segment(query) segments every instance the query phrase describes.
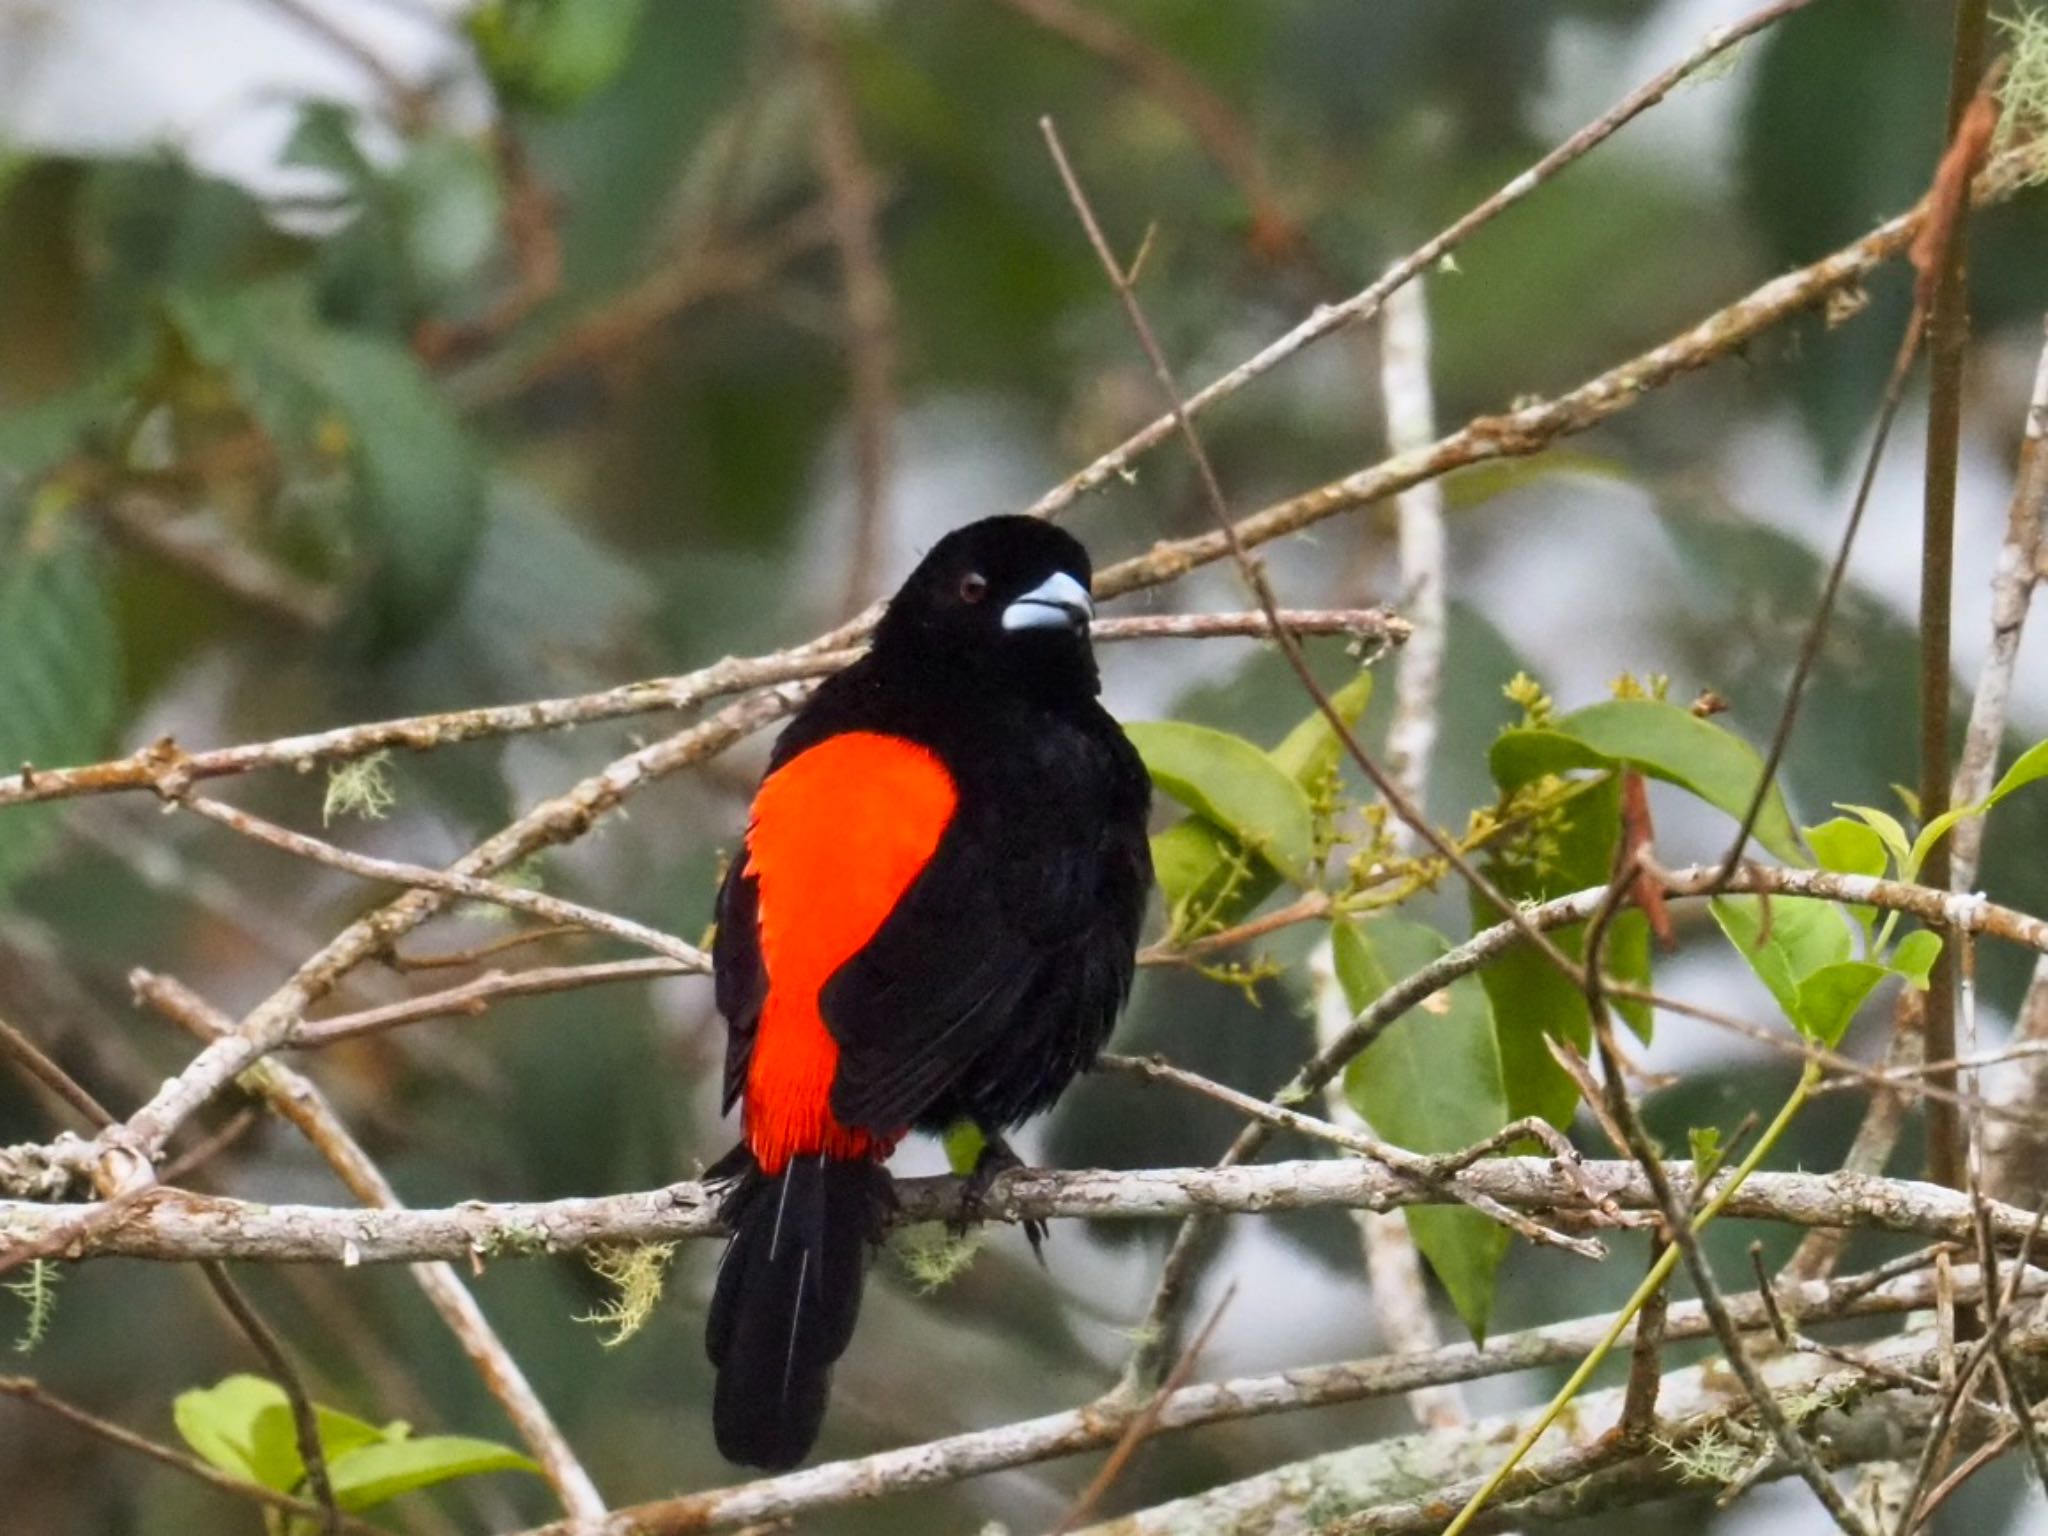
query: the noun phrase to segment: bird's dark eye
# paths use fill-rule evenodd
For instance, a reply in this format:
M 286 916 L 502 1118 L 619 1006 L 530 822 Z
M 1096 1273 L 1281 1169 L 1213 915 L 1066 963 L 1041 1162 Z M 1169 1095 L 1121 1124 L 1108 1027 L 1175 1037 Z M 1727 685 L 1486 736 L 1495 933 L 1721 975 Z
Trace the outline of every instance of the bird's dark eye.
M 987 579 L 979 573 L 969 573 L 960 581 L 959 594 L 966 603 L 978 603 L 986 597 L 989 585 Z

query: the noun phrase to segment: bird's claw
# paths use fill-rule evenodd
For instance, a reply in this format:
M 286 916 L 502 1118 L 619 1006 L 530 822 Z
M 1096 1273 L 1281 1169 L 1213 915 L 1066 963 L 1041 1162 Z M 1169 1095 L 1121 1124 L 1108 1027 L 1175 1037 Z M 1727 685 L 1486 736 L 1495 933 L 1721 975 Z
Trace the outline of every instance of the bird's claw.
M 956 1236 L 964 1236 L 968 1228 L 985 1220 L 985 1203 L 990 1192 L 999 1179 L 1014 1171 L 1028 1171 L 1027 1166 L 1001 1136 L 984 1131 L 984 1144 L 973 1169 L 963 1181 L 959 1216 L 952 1225 Z M 1047 1224 L 1036 1218 L 1025 1218 L 1020 1224 L 1040 1265 L 1044 1267 L 1043 1245 L 1049 1235 Z

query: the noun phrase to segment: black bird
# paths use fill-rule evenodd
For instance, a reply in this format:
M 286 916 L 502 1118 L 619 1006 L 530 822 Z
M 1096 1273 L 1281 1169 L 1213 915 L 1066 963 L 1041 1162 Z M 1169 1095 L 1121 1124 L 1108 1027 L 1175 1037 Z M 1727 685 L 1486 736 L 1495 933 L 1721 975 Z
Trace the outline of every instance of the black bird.
M 810 1451 L 822 1420 L 831 1368 L 851 1339 L 867 1260 L 893 1201 L 884 1161 L 908 1130 L 942 1131 L 964 1118 L 980 1127 L 986 1144 L 975 1187 L 1016 1162 L 1001 1133 L 1048 1107 L 1100 1051 L 1129 992 L 1142 910 L 1152 875 L 1146 828 L 1150 784 L 1139 756 L 1097 700 L 1088 554 L 1073 537 L 1037 519 L 1003 515 L 960 528 L 937 543 L 890 602 L 866 656 L 826 682 L 783 732 L 754 802 L 744 847 L 720 889 L 714 956 L 717 1005 L 727 1021 L 726 1108 L 743 1101 L 743 1141 L 711 1171 L 735 1180 L 722 1206 L 732 1230 L 707 1320 L 706 1349 L 717 1372 L 713 1428 L 727 1459 L 770 1469 L 792 1466 Z

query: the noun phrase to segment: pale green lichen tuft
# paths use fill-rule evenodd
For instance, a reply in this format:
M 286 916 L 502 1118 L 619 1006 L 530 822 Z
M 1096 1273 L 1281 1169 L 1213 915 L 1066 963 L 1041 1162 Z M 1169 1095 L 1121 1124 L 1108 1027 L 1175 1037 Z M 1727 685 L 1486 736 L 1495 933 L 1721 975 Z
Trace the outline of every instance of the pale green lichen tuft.
M 27 1313 L 22 1332 L 14 1342 L 14 1351 L 19 1354 L 31 1353 L 45 1338 L 54 1315 L 59 1271 L 55 1265 L 44 1259 L 36 1259 L 29 1264 L 27 1271 L 21 1278 L 6 1283 L 6 1289 L 26 1305 Z
M 604 1349 L 617 1348 L 642 1329 L 662 1297 L 667 1268 L 676 1250 L 674 1242 L 596 1248 L 586 1259 L 594 1273 L 613 1289 L 612 1296 L 590 1312 L 577 1316 L 576 1321 L 611 1330 L 600 1339 Z
M 986 1241 L 979 1228 L 957 1235 L 942 1223 L 920 1223 L 905 1229 L 892 1243 L 892 1250 L 909 1279 L 921 1294 L 931 1294 L 952 1283 L 969 1269 Z
M 338 817 L 353 817 L 369 820 L 381 820 L 397 801 L 389 765 L 390 754 L 388 750 L 335 766 L 329 773 L 322 809 L 322 825 L 329 825 Z
M 2002 151 L 2024 143 L 2039 143 L 2048 137 L 2048 15 L 2038 9 L 2025 9 L 1998 19 L 2009 50 L 2008 71 L 1999 92 L 2002 110 L 1993 147 Z M 2037 156 L 2033 179 L 2048 177 L 2048 155 Z
M 1655 1436 L 1652 1442 L 1664 1457 L 1667 1464 L 1685 1482 L 1725 1486 L 1734 1482 L 1748 1467 L 1754 1456 L 1751 1449 L 1717 1425 L 1690 1439 L 1681 1441 Z

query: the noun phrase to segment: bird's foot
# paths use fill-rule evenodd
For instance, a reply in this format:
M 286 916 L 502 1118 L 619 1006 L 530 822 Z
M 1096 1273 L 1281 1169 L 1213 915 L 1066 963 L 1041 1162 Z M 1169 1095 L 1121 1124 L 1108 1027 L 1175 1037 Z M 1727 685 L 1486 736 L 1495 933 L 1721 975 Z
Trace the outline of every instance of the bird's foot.
M 1027 1166 L 1001 1135 L 983 1130 L 983 1146 L 973 1170 L 964 1179 L 961 1196 L 961 1215 L 954 1225 L 956 1235 L 964 1235 L 967 1228 L 985 1219 L 984 1206 L 991 1189 L 1000 1178 L 1014 1171 L 1025 1170 Z M 1021 1225 L 1037 1260 L 1044 1265 L 1042 1246 L 1049 1234 L 1045 1223 L 1035 1218 L 1026 1218 Z

